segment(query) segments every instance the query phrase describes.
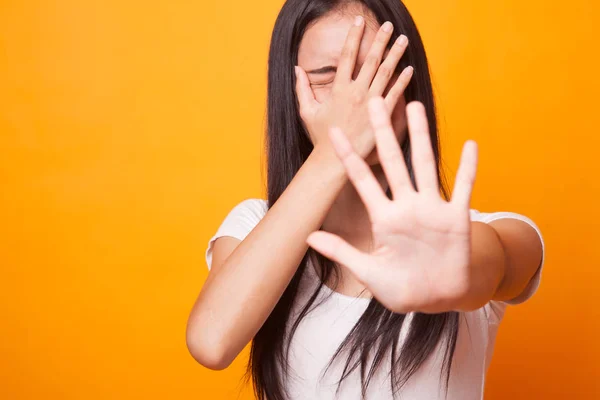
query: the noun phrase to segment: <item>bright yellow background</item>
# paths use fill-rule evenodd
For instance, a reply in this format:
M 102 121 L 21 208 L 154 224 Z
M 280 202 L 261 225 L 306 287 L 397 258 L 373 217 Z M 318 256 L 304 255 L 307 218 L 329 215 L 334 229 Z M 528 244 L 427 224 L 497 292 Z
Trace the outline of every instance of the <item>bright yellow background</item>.
M 212 372 L 197 364 L 187 353 L 184 334 L 187 314 L 207 274 L 204 258 L 205 244 L 227 212 L 242 199 L 265 195 L 261 171 L 267 52 L 272 26 L 282 1 L 65 1 L 4 0 L 0 4 L 0 264 L 0 399 L 235 399 L 245 356 L 224 372 Z M 486 399 L 591 399 L 600 392 L 600 337 L 598 292 L 600 247 L 597 243 L 599 115 L 598 106 L 598 21 L 600 6 L 593 1 L 412 1 L 407 2 L 422 32 L 432 67 L 440 107 L 443 146 L 450 177 L 454 176 L 462 143 L 471 137 L 480 144 L 480 164 L 472 207 L 484 211 L 517 211 L 533 218 L 543 231 L 547 246 L 547 258 L 540 291 L 527 303 L 510 309 L 502 326 L 487 384 Z

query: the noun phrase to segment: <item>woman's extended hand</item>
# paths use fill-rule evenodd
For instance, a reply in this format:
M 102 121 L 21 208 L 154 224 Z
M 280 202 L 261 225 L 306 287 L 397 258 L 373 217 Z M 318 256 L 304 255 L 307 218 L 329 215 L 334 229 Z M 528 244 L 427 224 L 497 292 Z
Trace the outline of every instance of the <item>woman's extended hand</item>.
M 343 129 L 359 155 L 364 158 L 370 153 L 375 144 L 368 117 L 367 106 L 368 99 L 374 96 L 381 96 L 385 91 L 408 44 L 408 39 L 402 34 L 391 48 L 384 61 L 381 62 L 393 30 L 392 24 L 388 21 L 380 27 L 356 79 L 352 79 L 365 25 L 363 17 L 359 16 L 347 35 L 329 96 L 323 103 L 317 101 L 312 90 L 307 74 L 301 67 L 296 66 L 296 93 L 299 104 L 299 113 L 315 148 L 319 146 L 329 147 L 331 143 L 326 136 L 333 125 Z M 385 99 L 390 113 L 402 95 L 412 76 L 413 71 L 412 67 L 406 67 L 389 90 Z
M 374 248 L 370 254 L 359 251 L 338 236 L 324 231 L 312 232 L 307 239 L 308 244 L 329 258 L 345 267 L 388 309 L 399 313 L 416 312 L 436 313 L 454 310 L 455 303 L 464 296 L 469 288 L 471 240 L 470 201 L 477 168 L 477 143 L 469 139 L 464 145 L 451 201 L 442 200 L 439 191 L 437 173 L 424 106 L 418 102 L 410 102 L 406 108 L 413 163 L 418 192 L 414 190 L 397 140 L 394 134 L 384 100 L 380 97 L 369 100 L 370 118 L 375 134 L 378 155 L 394 199 L 389 200 L 367 164 L 355 151 L 340 128 L 332 128 L 329 136 L 337 154 L 344 164 L 346 171 L 367 209 L 372 225 Z

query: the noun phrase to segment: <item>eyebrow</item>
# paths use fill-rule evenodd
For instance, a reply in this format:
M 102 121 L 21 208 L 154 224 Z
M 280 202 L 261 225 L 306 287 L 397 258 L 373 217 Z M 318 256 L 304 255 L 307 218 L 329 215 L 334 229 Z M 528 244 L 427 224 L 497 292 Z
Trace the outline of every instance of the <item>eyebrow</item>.
M 325 66 L 314 70 L 306 71 L 308 75 L 309 74 L 324 74 L 333 72 L 337 72 L 337 67 L 335 66 Z

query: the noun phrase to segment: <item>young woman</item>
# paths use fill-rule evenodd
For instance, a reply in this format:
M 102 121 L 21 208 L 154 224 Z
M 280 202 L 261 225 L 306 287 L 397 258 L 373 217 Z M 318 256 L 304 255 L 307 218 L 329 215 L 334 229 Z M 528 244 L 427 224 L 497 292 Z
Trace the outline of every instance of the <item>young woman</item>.
M 466 141 L 452 194 L 448 195 L 440 164 L 439 144 L 433 96 L 425 50 L 409 12 L 399 0 L 287 0 L 275 24 L 269 56 L 268 95 L 268 199 L 246 199 L 232 209 L 207 245 L 206 258 L 210 273 L 190 314 L 187 332 L 188 349 L 200 363 L 211 369 L 225 369 L 251 340 L 249 369 L 258 399 L 300 399 L 480 399 L 499 324 L 508 305 L 521 303 L 533 295 L 539 285 L 545 250 L 541 233 L 531 218 L 510 211 L 485 213 L 469 208 L 477 163 L 477 147 L 474 141 Z

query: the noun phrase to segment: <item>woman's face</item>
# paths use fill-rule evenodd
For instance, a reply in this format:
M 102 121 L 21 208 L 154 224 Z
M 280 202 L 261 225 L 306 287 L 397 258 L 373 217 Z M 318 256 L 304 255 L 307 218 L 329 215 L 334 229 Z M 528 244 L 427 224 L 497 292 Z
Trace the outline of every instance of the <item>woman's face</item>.
M 319 19 L 307 29 L 300 43 L 298 58 L 298 65 L 306 71 L 314 70 L 328 66 L 337 67 L 338 62 L 349 30 L 353 23 L 356 15 L 363 15 L 366 25 L 356 62 L 353 78 L 356 78 L 380 26 L 373 17 L 358 7 L 353 7 L 342 12 L 338 11 L 328 13 Z M 335 75 L 334 71 L 323 73 L 309 73 L 308 75 L 314 95 L 317 101 L 322 103 L 328 98 Z M 406 100 L 402 95 L 392 113 L 392 121 L 399 143 L 403 143 L 406 135 L 406 119 L 405 114 Z M 374 165 L 379 163 L 377 156 L 376 148 L 365 158 L 369 165 Z M 385 96 L 399 75 L 395 74 L 391 79 L 383 95 Z M 388 54 L 386 50 L 384 57 Z

